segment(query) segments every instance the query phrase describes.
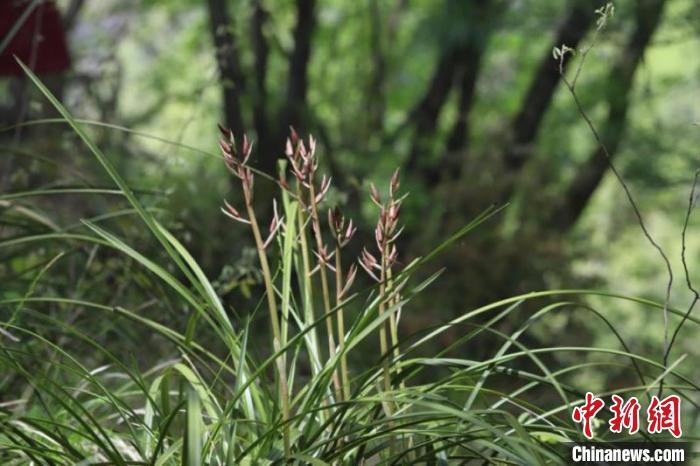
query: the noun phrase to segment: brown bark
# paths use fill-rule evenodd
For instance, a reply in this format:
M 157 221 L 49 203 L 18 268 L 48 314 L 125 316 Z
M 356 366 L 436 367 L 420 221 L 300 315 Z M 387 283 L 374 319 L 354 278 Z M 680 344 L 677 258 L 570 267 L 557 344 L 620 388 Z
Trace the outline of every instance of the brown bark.
M 245 130 L 240 103 L 240 97 L 244 88 L 243 78 L 239 61 L 237 43 L 231 30 L 232 26 L 227 4 L 225 0 L 207 0 L 210 22 L 210 32 L 212 36 L 222 88 L 223 98 L 224 124 L 231 129 L 238 138 Z
M 303 122 L 303 118 L 306 111 L 306 100 L 308 88 L 308 66 L 311 54 L 311 40 L 316 23 L 315 16 L 315 0 L 297 0 L 296 4 L 297 14 L 297 21 L 294 31 L 294 48 L 290 57 L 289 67 L 287 101 L 286 120 L 285 125 L 300 126 Z
M 267 99 L 267 92 L 266 83 L 268 66 L 269 50 L 268 40 L 265 36 L 264 29 L 269 16 L 268 12 L 263 7 L 262 0 L 256 0 L 254 3 L 254 8 L 251 20 L 252 44 L 254 55 L 254 77 L 255 81 L 253 109 L 253 122 L 258 142 L 258 147 L 263 153 L 267 154 L 272 141 L 270 139 L 268 132 Z

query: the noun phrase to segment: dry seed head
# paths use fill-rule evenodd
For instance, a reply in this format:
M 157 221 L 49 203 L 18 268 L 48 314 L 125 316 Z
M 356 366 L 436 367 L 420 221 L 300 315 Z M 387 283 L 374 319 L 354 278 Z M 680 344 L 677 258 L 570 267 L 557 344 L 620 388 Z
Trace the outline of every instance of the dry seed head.
M 294 131 L 292 135 L 286 141 L 285 153 L 290 162 L 293 173 L 298 180 L 308 187 L 309 180 L 318 166 L 315 156 L 316 141 L 313 137 L 309 136 L 309 151 L 303 142 Z

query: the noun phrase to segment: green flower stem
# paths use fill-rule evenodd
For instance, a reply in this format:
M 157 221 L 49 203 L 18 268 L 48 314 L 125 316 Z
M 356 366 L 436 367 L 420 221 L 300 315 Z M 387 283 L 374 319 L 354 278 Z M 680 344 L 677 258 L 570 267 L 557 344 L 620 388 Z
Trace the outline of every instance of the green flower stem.
M 342 391 L 345 400 L 349 400 L 351 397 L 350 391 L 349 374 L 346 355 L 343 353 L 344 345 L 345 333 L 343 309 L 340 306 L 342 298 L 343 282 L 342 269 L 341 250 L 338 244 L 335 251 L 336 261 L 335 259 L 336 275 L 336 295 L 337 321 L 339 344 L 339 350 L 341 353 L 341 357 L 340 361 L 341 367 Z
M 387 339 L 386 322 L 382 322 L 379 330 L 380 342 L 380 347 L 383 363 L 383 370 L 384 392 L 391 392 L 390 363 L 388 356 L 388 346 Z M 382 318 L 386 310 L 386 285 L 387 273 L 386 252 L 387 248 L 384 242 L 382 246 L 381 263 L 379 307 L 379 317 Z M 392 413 L 391 403 L 387 402 L 385 404 L 389 417 Z
M 330 315 L 331 307 L 329 287 L 326 269 L 326 264 L 320 263 L 319 271 L 321 278 L 322 290 L 328 337 L 329 351 L 330 358 L 334 359 L 336 354 L 332 314 Z M 317 250 L 320 254 L 323 248 L 323 243 L 317 206 L 315 200 L 316 194 L 313 182 L 309 182 L 309 200 L 311 207 L 311 219 L 313 223 L 313 229 L 316 241 Z M 334 370 L 332 376 L 337 398 L 342 401 L 342 394 L 337 370 Z
M 244 181 L 243 186 L 244 196 L 249 220 L 254 237 L 265 284 L 267 301 L 270 318 L 273 334 L 273 348 L 276 354 L 281 348 L 281 333 L 276 300 L 270 269 L 268 262 L 264 244 L 253 206 L 252 201 L 252 194 L 249 187 Z M 289 391 L 285 363 L 280 357 L 276 361 L 278 372 L 280 396 L 282 407 L 283 419 L 285 423 L 283 431 L 283 436 L 285 455 L 288 459 L 291 455 L 291 447 L 288 422 L 290 418 Z

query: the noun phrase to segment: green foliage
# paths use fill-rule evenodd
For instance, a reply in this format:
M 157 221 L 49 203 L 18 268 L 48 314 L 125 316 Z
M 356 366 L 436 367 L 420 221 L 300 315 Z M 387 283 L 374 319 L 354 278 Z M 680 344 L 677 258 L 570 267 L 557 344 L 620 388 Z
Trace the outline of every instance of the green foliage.
M 663 313 L 664 304 L 620 294 L 581 290 L 533 292 L 474 308 L 435 327 L 422 329 L 393 350 L 351 365 L 351 396 L 345 399 L 334 392 L 333 373 L 342 369 L 342 357 L 360 352 L 397 313 L 420 313 L 416 298 L 427 293 L 439 274 L 421 280 L 416 272 L 500 212 L 490 208 L 392 278 L 394 288 L 383 282 L 356 292 L 316 318 L 308 306 L 321 307 L 305 295 L 310 289 L 317 298 L 321 291 L 304 266 L 301 236 L 309 232 L 306 222 L 294 223 L 302 209 L 289 193 L 283 198 L 286 234 L 271 243 L 272 274 L 267 277 L 286 332 L 275 336 L 280 347 L 251 335 L 252 320 L 267 315 L 247 300 L 248 312 L 230 312 L 195 258 L 140 198 L 93 141 L 84 124 L 74 118 L 28 70 L 33 81 L 78 134 L 119 190 L 78 190 L 71 195 L 112 195 L 129 202 L 125 222 L 148 226 L 148 237 L 121 238 L 114 230 L 122 225 L 108 218 L 90 218 L 70 229 L 54 224 L 51 218 L 27 205 L 18 205 L 13 236 L 0 242 L 5 268 L 18 272 L 7 281 L 0 297 L 2 316 L 0 357 L 2 402 L 0 406 L 0 460 L 5 464 L 146 464 L 153 465 L 314 464 L 445 464 L 474 460 L 497 464 L 566 464 L 566 442 L 580 440 L 581 433 L 570 423 L 570 412 L 590 385 L 577 383 L 577 374 L 618 371 L 634 382 L 605 391 L 645 396 L 665 374 L 667 386 L 692 406 L 700 387 L 676 366 L 663 367 L 658 358 L 632 352 L 626 339 L 605 314 L 586 304 L 592 295 L 611 308 L 625 302 L 648 318 Z M 561 335 L 550 336 L 547 346 L 531 347 L 523 341 L 533 328 L 565 311 L 599 320 L 615 343 L 605 347 L 579 346 Z M 357 307 L 335 355 L 315 335 L 344 307 Z M 0 198 L 8 203 L 34 196 L 67 195 L 66 190 L 34 190 Z M 474 359 L 467 350 L 487 338 L 500 342 L 494 352 Z M 458 335 L 445 350 L 426 356 L 422 353 L 449 331 Z M 117 287 L 109 294 L 110 279 L 99 271 L 106 268 L 117 274 Z M 604 442 L 614 439 L 600 426 L 595 435 Z M 282 393 L 289 396 L 290 414 L 284 416 Z M 695 332 L 700 319 L 690 315 L 687 325 Z M 669 308 L 675 323 L 685 312 Z M 509 332 L 499 330 L 505 320 L 513 323 Z M 388 362 L 389 388 L 382 382 Z M 518 312 L 526 312 L 526 319 L 517 321 Z M 283 432 L 292 440 L 285 446 Z M 156 248 L 144 247 L 155 240 Z

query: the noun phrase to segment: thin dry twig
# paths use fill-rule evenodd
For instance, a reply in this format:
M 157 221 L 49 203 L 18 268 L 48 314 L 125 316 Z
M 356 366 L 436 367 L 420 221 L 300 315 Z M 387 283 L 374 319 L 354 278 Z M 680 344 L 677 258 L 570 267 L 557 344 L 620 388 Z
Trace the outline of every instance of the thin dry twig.
M 673 333 L 668 345 L 665 350 L 663 361 L 664 367 L 667 367 L 669 356 L 678 335 L 681 329 L 691 314 L 700 298 L 700 294 L 694 286 L 691 280 L 686 254 L 686 235 L 691 215 L 697 201 L 696 191 L 700 174 L 700 170 L 697 170 L 695 174 L 689 197 L 687 210 L 685 215 L 683 229 L 681 235 L 681 259 L 683 266 L 687 287 L 693 295 L 691 302 L 681 320 L 676 327 Z M 659 395 L 660 397 L 663 389 L 663 378 L 660 382 Z
M 641 211 L 621 173 L 613 162 L 611 154 L 596 127 L 583 107 L 576 91 L 576 85 L 587 56 L 597 41 L 600 32 L 614 12 L 613 4 L 609 3 L 596 11 L 599 17 L 594 35 L 590 45 L 581 52 L 581 58 L 575 71 L 573 80 L 569 80 L 565 74 L 563 65 L 567 53 L 574 53 L 574 50 L 564 45 L 560 48 L 555 48 L 553 52 L 554 58 L 559 60 L 559 72 L 562 79 L 572 97 L 578 112 L 584 120 L 605 157 L 611 171 L 622 188 L 635 215 L 638 223 L 646 239 L 659 254 L 665 265 L 668 275 L 668 279 L 663 307 L 664 329 L 664 368 L 670 351 L 668 311 L 674 277 L 670 261 L 666 253 L 649 231 L 643 218 Z M 663 386 L 663 377 L 660 383 L 660 393 Z

